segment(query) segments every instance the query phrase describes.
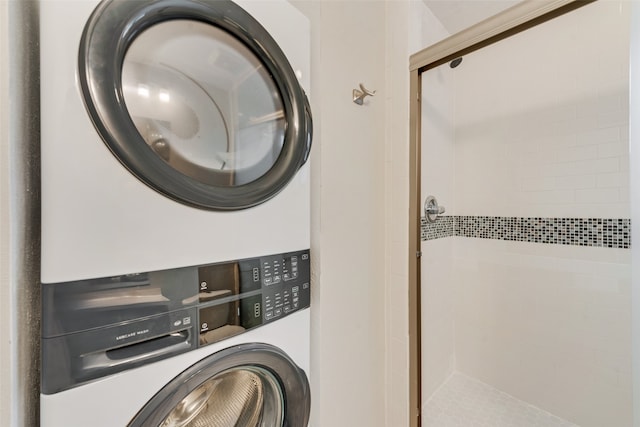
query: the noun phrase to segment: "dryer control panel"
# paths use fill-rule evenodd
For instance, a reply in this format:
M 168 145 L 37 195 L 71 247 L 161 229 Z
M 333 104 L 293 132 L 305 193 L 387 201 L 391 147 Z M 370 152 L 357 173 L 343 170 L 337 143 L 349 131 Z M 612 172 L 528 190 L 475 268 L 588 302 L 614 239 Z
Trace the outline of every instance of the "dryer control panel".
M 189 267 L 69 282 L 42 284 L 42 372 L 41 391 L 45 394 L 55 393 L 118 372 L 163 359 L 214 343 L 275 321 L 310 305 L 310 250 L 302 251 Z
M 207 345 L 271 322 L 310 305 L 310 277 L 309 250 L 301 251 L 198 267 L 199 291 L 198 297 L 199 339 L 199 346 Z

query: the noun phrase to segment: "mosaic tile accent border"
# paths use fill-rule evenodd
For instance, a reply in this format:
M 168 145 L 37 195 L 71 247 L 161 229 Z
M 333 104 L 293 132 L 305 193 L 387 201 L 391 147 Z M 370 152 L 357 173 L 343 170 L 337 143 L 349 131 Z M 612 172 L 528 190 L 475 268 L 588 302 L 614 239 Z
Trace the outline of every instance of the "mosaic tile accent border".
M 435 223 L 427 223 L 425 217 L 421 218 L 421 238 L 423 241 L 446 237 L 454 236 L 455 218 L 454 216 L 439 216 Z
M 440 216 L 435 223 L 427 223 L 425 219 L 421 218 L 421 237 L 423 241 L 446 237 L 455 236 L 528 242 L 566 245 L 589 246 L 626 249 L 631 247 L 631 219 L 590 218 L 531 218 L 509 217 L 469 216 Z

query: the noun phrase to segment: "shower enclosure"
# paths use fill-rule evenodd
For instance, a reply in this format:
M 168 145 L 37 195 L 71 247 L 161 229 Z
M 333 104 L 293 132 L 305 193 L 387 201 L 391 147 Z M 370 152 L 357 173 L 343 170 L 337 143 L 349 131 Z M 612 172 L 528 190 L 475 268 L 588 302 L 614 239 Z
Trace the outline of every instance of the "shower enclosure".
M 418 67 L 411 86 L 421 94 L 418 111 L 414 108 L 414 139 L 419 142 L 420 163 L 413 172 L 418 210 L 429 196 L 435 196 L 442 212 L 433 207 L 422 214 L 416 275 L 414 331 L 421 337 L 413 371 L 420 380 L 421 426 L 429 427 L 484 425 L 494 427 L 572 426 L 589 427 L 632 427 L 631 215 L 629 183 L 629 2 L 602 0 L 591 3 L 568 4 L 569 11 L 505 37 L 445 55 Z

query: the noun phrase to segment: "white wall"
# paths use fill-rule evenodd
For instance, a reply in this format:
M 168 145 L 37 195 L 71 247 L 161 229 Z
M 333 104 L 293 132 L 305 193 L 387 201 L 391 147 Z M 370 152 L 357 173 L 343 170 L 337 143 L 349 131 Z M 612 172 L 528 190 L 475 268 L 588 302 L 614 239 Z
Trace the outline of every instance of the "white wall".
M 630 95 L 630 113 L 629 134 L 630 164 L 635 165 L 640 165 L 640 4 L 632 1 L 631 8 L 630 61 L 629 91 Z M 636 244 L 632 249 L 632 308 L 633 364 L 632 368 L 633 376 L 633 390 L 634 427 L 640 427 L 640 245 Z M 631 167 L 631 215 L 633 224 L 640 224 L 640 167 Z M 632 227 L 632 242 L 640 242 L 640 226 Z
M 356 2 L 350 1 L 292 2 L 310 18 L 312 25 L 312 105 L 316 122 L 316 137 L 312 161 L 312 249 L 315 255 L 314 276 L 312 350 L 313 426 L 408 426 L 408 243 L 409 79 L 408 60 L 410 54 L 444 38 L 447 34 L 421 0 Z M 350 102 L 351 89 L 361 82 L 379 92 L 361 108 Z M 354 324 L 344 322 L 348 317 Z
M 385 311 L 386 320 L 385 331 L 386 365 L 385 369 L 386 391 L 386 426 L 407 426 L 409 417 L 408 336 L 408 222 L 409 184 L 408 176 L 409 148 L 408 137 L 409 125 L 408 96 L 409 98 L 408 43 L 412 35 L 408 24 L 414 2 L 399 1 L 387 3 L 386 40 L 386 57 L 387 77 L 385 91 L 385 98 L 388 107 L 386 112 L 385 191 L 387 199 L 385 206 L 386 225 L 385 230 L 385 255 L 388 266 L 386 270 Z
M 386 355 L 387 416 L 386 425 L 390 427 L 409 425 L 408 321 L 408 261 L 409 175 L 409 55 L 448 36 L 442 25 L 421 0 L 387 1 L 386 43 L 387 69 L 386 162 L 386 257 L 387 261 L 386 288 Z M 447 348 L 438 351 L 438 355 L 448 352 Z M 434 347 L 442 344 L 434 340 Z
M 310 18 L 312 33 L 312 104 L 315 136 L 312 157 L 312 249 L 314 258 L 312 296 L 312 425 L 318 427 L 329 426 L 342 427 L 383 425 L 385 417 L 385 328 L 385 267 L 384 263 L 385 165 L 385 3 L 381 1 L 355 2 L 351 1 L 307 2 L 292 2 Z M 353 104 L 350 93 L 361 82 L 379 93 L 373 98 L 368 98 L 363 107 Z

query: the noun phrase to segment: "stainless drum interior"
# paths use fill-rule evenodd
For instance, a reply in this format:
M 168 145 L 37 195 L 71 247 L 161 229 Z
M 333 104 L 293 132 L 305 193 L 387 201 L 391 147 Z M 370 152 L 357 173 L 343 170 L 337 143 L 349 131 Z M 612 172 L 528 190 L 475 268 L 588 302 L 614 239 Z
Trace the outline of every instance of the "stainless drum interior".
M 236 426 L 251 427 L 275 427 L 283 425 L 283 416 L 284 406 L 283 393 L 278 382 L 270 372 L 262 368 L 256 367 L 238 367 L 223 372 L 207 380 L 184 398 L 180 402 L 160 425 L 162 427 L 232 427 Z

